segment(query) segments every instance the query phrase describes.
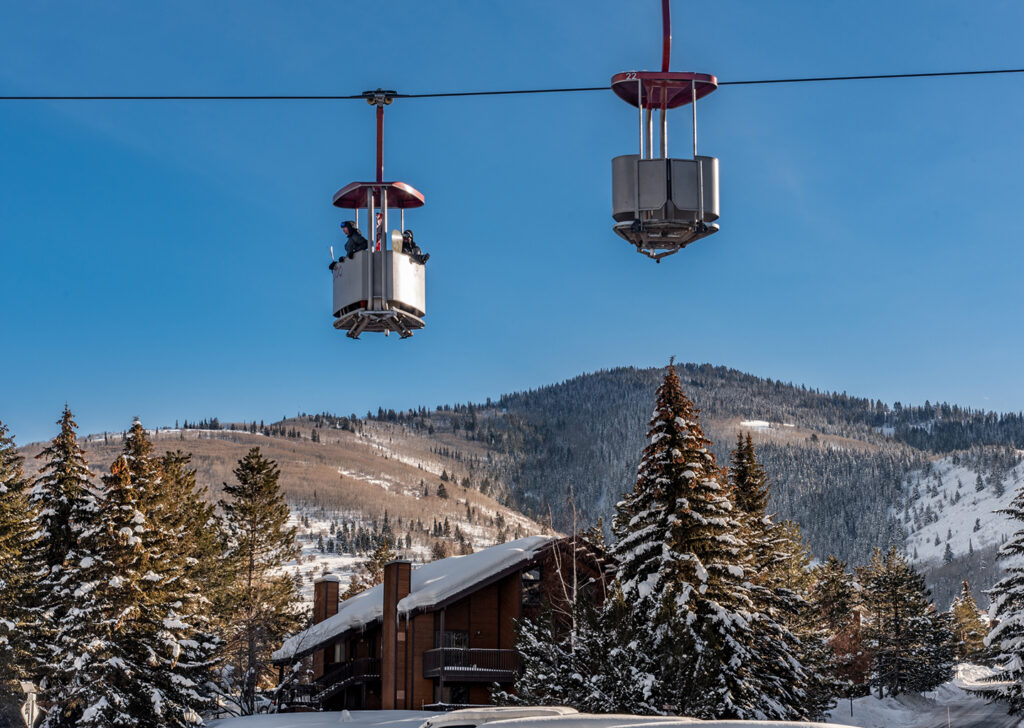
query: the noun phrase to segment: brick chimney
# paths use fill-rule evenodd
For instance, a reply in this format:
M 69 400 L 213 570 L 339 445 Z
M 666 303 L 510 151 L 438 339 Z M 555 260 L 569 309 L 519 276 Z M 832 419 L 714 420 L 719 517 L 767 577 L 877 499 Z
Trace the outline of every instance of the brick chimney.
M 340 578 L 336 575 L 328 573 L 317 579 L 314 584 L 314 599 L 313 622 L 317 624 L 338 612 Z
M 339 592 L 340 580 L 338 576 L 328 573 L 317 579 L 314 583 L 314 599 L 313 622 L 318 623 L 337 613 L 339 605 Z M 324 673 L 326 657 L 325 650 L 317 650 L 313 656 L 314 677 L 320 678 Z
M 407 709 L 410 698 L 406 678 L 407 668 L 410 658 L 406 636 L 406 625 L 400 622 L 397 606 L 398 602 L 409 594 L 411 586 L 411 562 L 406 560 L 395 560 L 384 565 L 383 584 L 383 610 L 381 662 L 382 696 L 382 710 Z

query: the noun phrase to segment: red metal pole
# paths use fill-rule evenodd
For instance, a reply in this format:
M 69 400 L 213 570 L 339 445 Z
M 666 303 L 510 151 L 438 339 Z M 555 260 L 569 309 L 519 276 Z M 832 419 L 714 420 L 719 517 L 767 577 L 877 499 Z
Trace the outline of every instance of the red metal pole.
M 383 182 L 383 106 L 378 104 L 376 110 L 377 134 L 377 153 L 376 182 Z
M 669 72 L 671 49 L 671 33 L 670 10 L 670 0 L 662 0 L 663 41 L 662 64 L 662 72 Z

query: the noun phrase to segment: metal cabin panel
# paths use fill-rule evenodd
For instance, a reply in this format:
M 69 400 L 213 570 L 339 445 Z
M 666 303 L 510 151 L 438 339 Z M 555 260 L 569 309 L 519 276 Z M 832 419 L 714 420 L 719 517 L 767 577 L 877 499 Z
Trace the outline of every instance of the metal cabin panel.
M 638 165 L 640 211 L 658 211 L 664 208 L 669 199 L 668 174 L 668 160 L 662 159 L 649 159 L 645 160 L 639 160 Z
M 388 275 L 386 277 L 388 284 L 387 297 L 389 302 L 399 304 L 409 310 L 416 315 L 421 317 L 425 315 L 425 268 L 423 264 L 414 262 L 408 255 L 393 251 L 387 251 L 387 258 Z
M 620 222 L 632 220 L 635 216 L 636 198 L 636 179 L 635 168 L 639 155 L 624 155 L 613 158 L 612 163 L 612 186 L 613 218 Z
M 642 159 L 637 155 L 623 155 L 613 159 L 613 218 L 620 222 L 634 219 L 636 210 L 653 212 L 663 209 L 668 201 L 667 161 L 663 159 Z M 639 174 L 639 206 L 637 206 L 637 178 Z
M 694 218 L 700 206 L 699 193 L 697 182 L 697 161 L 684 159 L 671 159 L 672 201 L 674 205 L 684 218 Z M 712 222 L 719 218 L 718 158 L 699 156 L 701 164 L 701 178 L 703 182 L 704 210 L 704 222 Z
M 372 256 L 368 251 L 358 251 L 351 260 L 345 259 L 334 266 L 333 275 L 333 312 L 335 316 L 345 309 L 358 304 L 362 301 L 369 301 L 367 285 L 368 277 L 367 273 L 371 264 Z

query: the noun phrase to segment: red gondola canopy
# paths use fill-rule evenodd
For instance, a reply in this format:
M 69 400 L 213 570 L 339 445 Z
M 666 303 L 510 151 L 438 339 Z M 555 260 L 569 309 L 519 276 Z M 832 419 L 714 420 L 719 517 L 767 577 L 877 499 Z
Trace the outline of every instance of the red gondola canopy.
M 674 72 L 633 71 L 620 73 L 612 77 L 611 85 L 614 92 L 633 107 L 642 104 L 643 108 L 657 109 L 664 108 L 670 109 L 689 104 L 692 99 L 691 83 L 695 86 L 696 96 L 699 99 L 713 92 L 717 87 L 717 78 L 709 74 Z
M 367 207 L 368 190 L 373 190 L 373 205 L 380 207 L 382 189 L 387 189 L 387 208 L 392 209 L 403 209 L 416 208 L 424 205 L 424 195 L 408 184 L 403 182 L 352 182 L 336 192 L 333 198 L 333 205 L 340 208 L 356 209 Z

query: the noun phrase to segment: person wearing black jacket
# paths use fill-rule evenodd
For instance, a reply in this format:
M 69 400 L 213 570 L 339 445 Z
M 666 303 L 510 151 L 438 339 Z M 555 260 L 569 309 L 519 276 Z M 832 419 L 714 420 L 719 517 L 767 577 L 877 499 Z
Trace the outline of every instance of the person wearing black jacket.
M 369 248 L 369 244 L 367 240 L 359 231 L 354 221 L 348 220 L 341 224 L 342 231 L 346 234 L 347 238 L 345 246 L 345 258 L 352 260 L 355 253 Z M 340 258 L 339 260 L 331 263 L 329 267 L 333 270 L 337 263 L 342 262 L 344 258 Z
M 407 229 L 403 233 L 403 237 L 402 252 L 406 254 L 416 262 L 422 264 L 426 263 L 430 256 L 429 254 L 424 254 L 420 247 L 415 242 L 412 230 Z

